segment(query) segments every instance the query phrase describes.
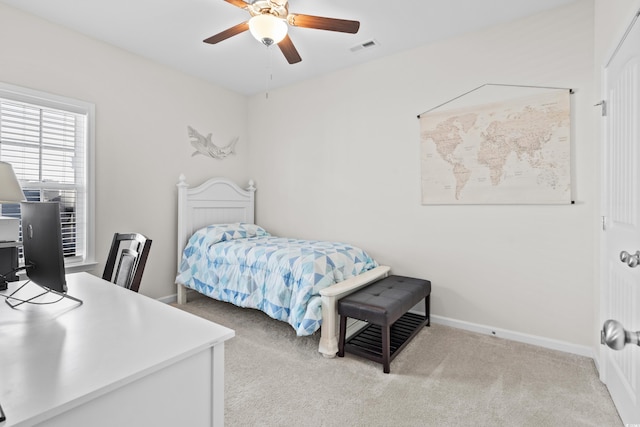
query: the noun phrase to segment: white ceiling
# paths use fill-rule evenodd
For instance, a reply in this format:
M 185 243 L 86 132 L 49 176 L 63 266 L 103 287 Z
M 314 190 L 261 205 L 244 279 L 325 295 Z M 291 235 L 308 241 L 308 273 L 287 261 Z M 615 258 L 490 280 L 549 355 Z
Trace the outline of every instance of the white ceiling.
M 354 35 L 311 29 L 290 27 L 289 34 L 303 61 L 289 66 L 277 46 L 268 48 L 257 41 L 247 31 L 215 45 L 205 44 L 202 40 L 248 19 L 249 13 L 222 0 L 0 0 L 4 3 L 105 42 L 243 94 L 250 95 L 302 81 L 339 69 L 355 65 L 435 41 L 516 19 L 567 4 L 576 0 L 407 0 L 394 2 L 378 0 L 290 0 L 289 12 L 361 21 L 360 31 Z M 379 44 L 375 47 L 352 52 L 351 48 L 373 39 Z

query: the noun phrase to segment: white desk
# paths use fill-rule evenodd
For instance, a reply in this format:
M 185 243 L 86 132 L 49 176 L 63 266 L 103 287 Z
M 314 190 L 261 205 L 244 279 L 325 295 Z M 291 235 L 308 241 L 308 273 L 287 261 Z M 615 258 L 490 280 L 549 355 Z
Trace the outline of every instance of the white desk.
M 0 402 L 8 419 L 0 427 L 41 425 L 46 426 L 222 426 L 224 419 L 224 341 L 233 337 L 234 331 L 115 285 L 87 273 L 75 273 L 67 276 L 69 294 L 84 301 L 83 306 L 67 299 L 51 305 L 38 306 L 25 304 L 13 309 L 0 299 Z M 13 282 L 1 295 L 7 295 L 22 282 Z M 24 290 L 40 290 L 35 284 L 28 284 Z

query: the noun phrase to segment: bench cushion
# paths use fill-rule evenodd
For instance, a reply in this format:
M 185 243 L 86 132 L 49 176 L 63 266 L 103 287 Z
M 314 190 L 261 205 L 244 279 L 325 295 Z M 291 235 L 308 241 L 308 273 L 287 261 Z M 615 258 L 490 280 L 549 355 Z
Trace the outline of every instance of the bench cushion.
M 338 311 L 340 315 L 365 321 L 382 326 L 391 325 L 415 305 L 431 293 L 431 283 L 427 280 L 391 275 L 349 295 L 338 302 Z

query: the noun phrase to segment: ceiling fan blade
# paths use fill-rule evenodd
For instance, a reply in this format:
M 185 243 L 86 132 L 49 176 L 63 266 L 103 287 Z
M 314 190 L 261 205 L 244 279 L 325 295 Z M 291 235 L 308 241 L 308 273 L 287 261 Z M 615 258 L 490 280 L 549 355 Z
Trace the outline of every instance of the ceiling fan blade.
M 246 21 L 219 33 L 204 40 L 202 40 L 206 43 L 213 44 L 220 42 L 245 31 L 249 30 L 248 20 Z
M 297 50 L 293 44 L 289 36 L 287 34 L 284 39 L 278 44 L 278 46 L 283 54 L 287 60 L 289 64 L 294 64 L 299 62 L 302 60 Z
M 329 18 L 302 14 L 289 14 L 288 19 L 289 24 L 293 26 L 308 28 L 325 30 L 341 32 L 354 34 L 358 32 L 361 23 L 357 21 Z
M 245 9 L 249 6 L 248 5 L 245 1 L 241 0 L 224 0 L 227 2 L 235 6 L 240 8 Z

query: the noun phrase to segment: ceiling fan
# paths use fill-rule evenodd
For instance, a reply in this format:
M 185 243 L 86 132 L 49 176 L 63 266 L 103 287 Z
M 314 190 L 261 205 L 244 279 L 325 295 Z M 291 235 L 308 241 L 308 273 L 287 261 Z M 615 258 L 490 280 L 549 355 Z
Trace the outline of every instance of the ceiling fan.
M 204 40 L 204 43 L 215 44 L 236 35 L 249 30 L 256 39 L 268 46 L 276 43 L 290 65 L 300 62 L 301 58 L 287 33 L 289 25 L 297 27 L 316 29 L 348 33 L 354 34 L 358 32 L 360 24 L 358 21 L 346 20 L 300 14 L 288 13 L 288 0 L 255 0 L 248 2 L 241 0 L 223 0 L 228 3 L 248 11 L 252 17 L 247 21 L 243 22 Z

